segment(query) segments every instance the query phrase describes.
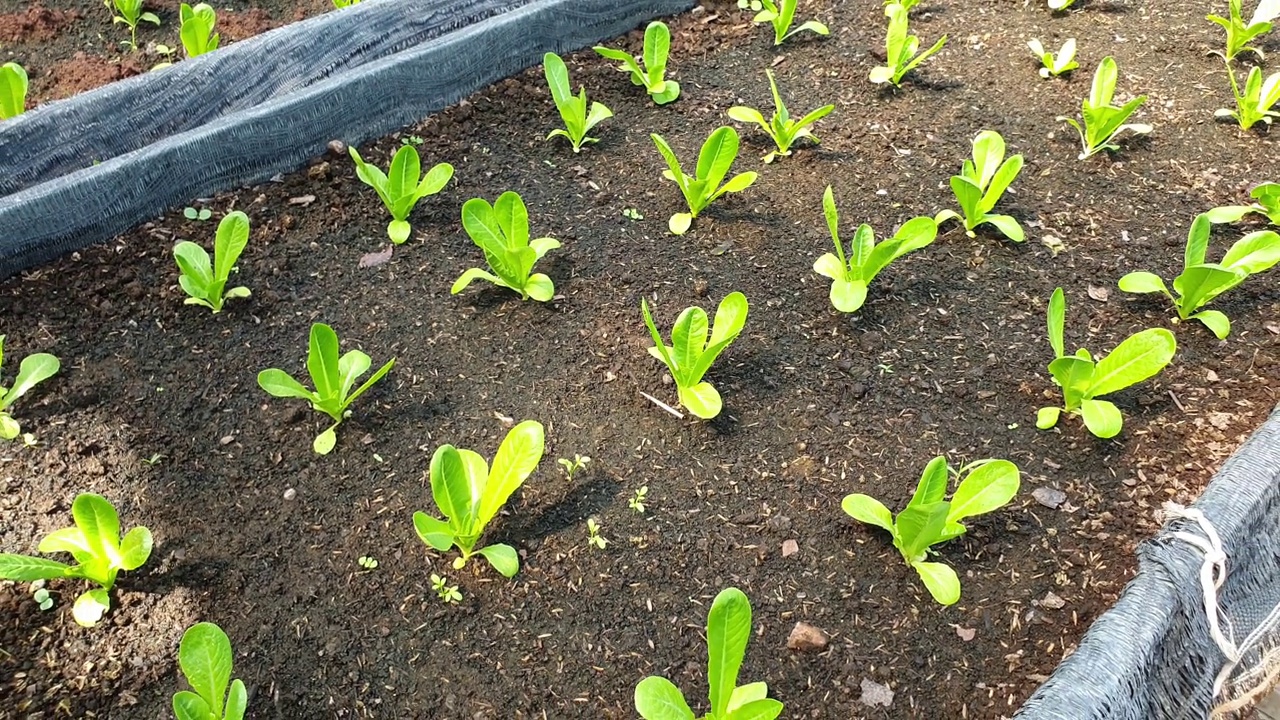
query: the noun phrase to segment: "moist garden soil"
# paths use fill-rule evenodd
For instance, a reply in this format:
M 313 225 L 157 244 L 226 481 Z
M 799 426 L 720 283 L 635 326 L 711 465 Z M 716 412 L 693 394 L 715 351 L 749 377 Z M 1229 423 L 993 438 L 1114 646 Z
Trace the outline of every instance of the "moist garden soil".
M 833 36 L 771 47 L 772 35 L 727 2 L 673 18 L 672 69 L 685 95 L 661 109 L 590 50 L 568 57 L 573 80 L 616 112 L 581 155 L 542 138 L 560 122 L 536 67 L 361 151 L 384 165 L 401 142 L 419 143 L 426 163 L 452 162 L 456 180 L 413 213 L 414 237 L 380 265 L 366 257 L 386 249 L 386 211 L 338 152 L 291 176 L 204 202 L 216 219 L 198 223 L 173 213 L 0 286 L 9 374 L 28 352 L 56 353 L 64 371 L 15 407 L 38 446 L 6 445 L 0 470 L 0 550 L 32 553 L 43 534 L 67 524 L 76 493 L 101 492 L 157 538 L 150 563 L 120 580 L 111 614 L 98 629 L 78 628 L 68 612 L 80 583 L 52 582 L 57 609 L 41 613 L 25 584 L 0 583 L 0 717 L 163 718 L 179 680 L 177 640 L 194 621 L 215 621 L 230 634 L 254 718 L 633 718 L 633 685 L 652 672 L 673 678 L 700 707 L 705 694 L 705 614 L 714 595 L 731 584 L 750 595 L 756 618 L 741 681 L 765 680 L 793 718 L 998 718 L 1011 716 L 1119 595 L 1162 501 L 1192 502 L 1217 467 L 1276 405 L 1280 379 L 1280 289 L 1274 273 L 1249 280 L 1216 303 L 1235 323 L 1226 342 L 1196 324 L 1174 326 L 1179 354 L 1163 375 L 1115 396 L 1126 426 L 1115 440 L 1096 440 L 1072 417 L 1048 433 L 1034 428 L 1035 409 L 1061 399 L 1046 373 L 1045 301 L 1057 285 L 1068 293 L 1067 344 L 1105 353 L 1134 331 L 1170 323 L 1163 300 L 1121 295 L 1114 282 L 1137 268 L 1174 276 L 1193 214 L 1244 199 L 1249 187 L 1274 175 L 1277 139 L 1211 120 L 1231 99 L 1217 49 L 1223 39 L 1198 6 L 1087 3 L 1061 17 L 1017 1 L 926 4 L 912 23 L 927 45 L 946 32 L 950 43 L 896 93 L 865 81 L 884 39 L 880 3 L 804 2 L 801 14 L 828 20 Z M 880 232 L 955 203 L 946 185 L 980 129 L 997 129 L 1028 164 L 1001 205 L 1029 230 L 1025 245 L 947 225 L 936 243 L 887 269 L 857 315 L 835 313 L 812 261 L 831 249 L 819 198 L 832 183 L 847 233 L 864 220 Z M 963 598 L 949 609 L 934 604 L 883 532 L 857 524 L 839 510 L 844 495 L 863 491 L 901 509 L 928 459 L 943 453 L 955 462 L 1008 457 L 1023 469 L 1023 489 L 1009 507 L 976 520 L 939 554 L 961 574 Z M 492 455 L 513 420 L 546 424 L 548 455 L 486 536 L 516 546 L 524 564 L 510 581 L 478 561 L 459 572 L 413 534 L 412 511 L 434 512 L 425 468 L 444 442 Z M 762 171 L 753 188 L 717 202 L 684 238 L 666 233 L 667 217 L 683 208 L 647 133 L 661 132 L 688 166 L 731 104 L 768 108 L 768 65 L 796 114 L 831 101 L 838 109 L 815 129 L 823 143 L 762 167 L 767 140 L 748 127 L 736 169 Z M 746 329 L 709 373 L 727 405 L 714 422 L 679 421 L 640 394 L 676 402 L 663 367 L 651 357 L 638 305 L 648 297 L 665 332 L 684 306 L 713 307 L 735 289 L 751 302 Z M 451 297 L 452 280 L 483 257 L 459 227 L 461 202 L 517 189 L 528 203 L 534 232 L 563 242 L 541 262 L 559 296 L 543 305 L 479 285 Z M 323 419 L 300 402 L 269 398 L 254 382 L 258 370 L 276 366 L 302 377 L 309 324 L 322 321 L 394 371 L 356 404 L 330 457 L 310 451 Z M 210 244 L 217 218 L 234 208 L 248 212 L 254 227 L 236 279 L 255 293 L 217 316 L 182 304 L 170 248 L 178 238 Z M 1107 53 L 1121 66 L 1120 92 L 1151 95 L 1138 119 L 1156 130 L 1115 154 L 1078 162 L 1076 134 L 1054 116 L 1076 112 L 1098 61 Z M 1053 46 L 1078 37 L 1084 68 L 1065 80 L 1042 81 L 1024 41 L 1034 36 Z M 787 636 L 801 620 L 831 635 L 823 652 L 789 651 Z M 441 604 L 427 579 L 434 571 L 461 588 L 461 604 Z M 864 680 L 891 687 L 891 706 L 863 705 Z M 578 452 L 593 459 L 570 483 L 554 461 Z M 587 545 L 586 518 L 599 520 L 607 549 Z M 1246 230 L 1216 229 L 1212 257 Z M 1043 488 L 1064 494 L 1052 508 L 1032 495 Z M 644 515 L 626 502 L 647 485 Z M 639 51 L 640 32 L 614 42 Z
M 182 57 L 178 0 L 148 1 L 143 8 L 158 15 L 162 24 L 138 23 L 137 52 L 120 43 L 131 38 L 127 25 L 113 22 L 114 8 L 108 9 L 101 0 L 0 0 L 0 64 L 13 61 L 23 65 L 29 76 L 28 110 L 44 102 L 65 98 L 111 82 L 144 73 L 157 64 Z M 220 0 L 209 3 L 217 12 L 216 32 L 220 33 L 220 45 L 243 40 L 276 27 L 335 9 L 329 0 Z M 168 58 L 157 51 L 157 44 L 177 49 L 178 56 Z

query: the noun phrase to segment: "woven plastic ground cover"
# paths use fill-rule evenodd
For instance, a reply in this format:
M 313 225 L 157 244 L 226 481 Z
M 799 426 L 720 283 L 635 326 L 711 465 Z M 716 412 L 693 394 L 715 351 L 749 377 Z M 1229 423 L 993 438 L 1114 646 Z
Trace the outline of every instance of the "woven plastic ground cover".
M 36 110 L 0 125 L 0 279 L 111 237 L 171 207 L 298 168 L 336 138 L 354 144 L 382 135 L 446 107 L 487 84 L 539 63 L 544 52 L 575 50 L 636 28 L 649 19 L 691 9 L 693 0 L 369 0 L 359 5 L 281 28 L 160 71 L 122 81 Z
M 1174 533 L 1202 536 L 1197 523 L 1176 519 L 1138 549 L 1139 571 L 1115 606 L 1093 624 L 1075 653 L 1065 660 L 1015 716 L 1016 720 L 1202 720 L 1227 698 L 1214 693 L 1215 679 L 1228 660 L 1211 636 L 1201 578 L 1204 554 Z M 1280 407 L 1222 467 L 1193 507 L 1204 514 L 1219 534 L 1226 557 L 1226 577 L 1216 597 L 1236 641 L 1242 641 L 1267 621 L 1280 602 Z M 1255 645 L 1249 648 L 1235 674 L 1245 680 L 1244 687 L 1228 685 L 1228 694 L 1237 697 L 1265 680 L 1265 675 L 1250 672 L 1276 663 L 1277 629 L 1271 625 Z

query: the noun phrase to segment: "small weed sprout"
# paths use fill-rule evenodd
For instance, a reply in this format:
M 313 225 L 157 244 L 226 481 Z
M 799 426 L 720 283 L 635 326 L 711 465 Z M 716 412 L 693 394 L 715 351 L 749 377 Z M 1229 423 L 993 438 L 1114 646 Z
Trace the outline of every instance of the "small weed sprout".
M 640 514 L 644 514 L 646 510 L 645 501 L 649 487 L 645 485 L 635 491 L 633 495 L 628 502 L 629 508 Z
M 158 465 L 162 459 L 166 457 L 166 456 L 160 453 L 153 453 L 149 458 L 145 458 L 141 460 L 142 463 L 152 467 Z
M 28 75 L 22 66 L 13 62 L 8 62 L 0 66 L 0 120 L 16 117 L 25 110 L 25 104 L 28 87 Z
M 379 565 L 378 560 L 370 556 L 360 556 L 357 561 L 359 566 L 367 570 L 371 570 L 376 569 Z
M 113 23 L 121 23 L 127 25 L 131 34 L 130 40 L 120 42 L 132 51 L 137 51 L 136 33 L 139 22 L 146 22 L 158 26 L 161 22 L 158 16 L 151 12 L 143 12 L 143 0 L 104 0 L 104 3 L 109 10 L 113 10 Z
M 1046 51 L 1039 39 L 1032 38 L 1027 44 L 1032 53 L 1041 61 L 1042 65 L 1038 72 L 1042 78 L 1058 77 L 1079 67 L 1078 63 L 1074 60 L 1077 49 L 1077 44 L 1075 38 L 1070 38 L 1066 40 L 1057 54 Z
M 43 587 L 34 590 L 32 597 L 41 611 L 48 611 L 52 609 L 54 605 L 54 601 L 49 591 Z
M 588 518 L 586 522 L 588 537 L 588 544 L 600 550 L 604 550 L 610 541 L 599 535 L 601 527 L 594 518 Z
M 205 221 L 211 218 L 212 212 L 207 208 L 197 209 L 193 207 L 185 207 L 183 213 L 184 217 L 190 220 Z
M 591 462 L 591 457 L 575 454 L 572 460 L 561 458 L 557 460 L 558 464 L 564 468 L 569 482 L 572 482 L 576 472 L 585 469 L 586 465 Z
M 461 602 L 463 596 L 459 590 L 457 585 L 447 585 L 447 579 L 433 572 L 430 577 L 433 590 L 441 601 L 446 604 L 455 604 Z

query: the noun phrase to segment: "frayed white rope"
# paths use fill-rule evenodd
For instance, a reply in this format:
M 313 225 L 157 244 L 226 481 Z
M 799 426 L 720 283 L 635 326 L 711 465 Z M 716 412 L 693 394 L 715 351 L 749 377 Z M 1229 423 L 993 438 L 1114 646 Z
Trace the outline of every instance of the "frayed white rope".
M 1233 628 L 1230 620 L 1219 605 L 1218 593 L 1226 577 L 1226 555 L 1219 535 L 1210 520 L 1198 509 L 1186 507 L 1168 501 L 1164 505 L 1165 516 L 1170 519 L 1186 519 L 1196 522 L 1205 537 L 1182 531 L 1172 532 L 1172 536 L 1187 543 L 1200 550 L 1204 556 L 1200 574 L 1206 618 L 1212 639 L 1228 661 L 1214 682 L 1214 696 L 1218 695 L 1226 679 L 1241 660 L 1242 654 L 1235 642 Z

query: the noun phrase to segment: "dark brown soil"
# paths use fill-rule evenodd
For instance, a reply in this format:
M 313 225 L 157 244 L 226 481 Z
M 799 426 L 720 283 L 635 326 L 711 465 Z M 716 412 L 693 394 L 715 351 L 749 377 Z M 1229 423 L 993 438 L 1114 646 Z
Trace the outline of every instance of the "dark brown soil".
M 25 67 L 30 79 L 28 108 L 52 100 L 60 99 L 138 73 L 171 59 L 156 53 L 157 43 L 180 50 L 178 2 L 150 2 L 145 8 L 161 17 L 161 25 L 138 24 L 138 51 L 132 52 L 119 43 L 129 37 L 127 26 L 112 23 L 112 12 L 99 0 L 58 0 L 55 8 L 29 4 L 23 0 L 0 0 L 0 62 L 16 61 Z M 222 44 L 243 40 L 270 29 L 333 9 L 332 0 L 226 0 L 212 3 L 218 14 L 217 31 L 222 35 Z
M 830 21 L 833 37 L 775 48 L 730 2 L 674 19 L 673 70 L 686 96 L 659 109 L 592 52 L 570 56 L 572 77 L 617 113 L 582 155 L 541 139 L 559 121 L 537 67 L 361 151 L 383 165 L 399 143 L 420 138 L 426 162 L 452 162 L 456 181 L 413 213 L 414 237 L 384 265 L 360 268 L 360 257 L 385 247 L 386 212 L 343 155 L 319 159 L 307 171 L 204 203 L 215 211 L 246 210 L 255 226 L 237 278 L 255 293 L 217 316 L 181 304 L 170 247 L 181 237 L 209 243 L 215 225 L 169 213 L 115 240 L 0 285 L 9 372 L 30 351 L 59 354 L 65 372 L 16 406 L 38 447 L 8 447 L 0 479 L 0 550 L 32 552 L 41 535 L 67 523 L 74 494 L 100 491 L 158 540 L 150 565 L 121 579 L 110 620 L 93 631 L 74 626 L 68 610 L 80 584 L 53 583 L 59 607 L 41 614 L 25 585 L 0 584 L 0 718 L 166 718 L 168 696 L 181 686 L 174 659 L 181 632 L 196 620 L 216 621 L 231 635 L 254 718 L 633 718 L 632 689 L 648 673 L 668 674 L 695 700 L 705 697 L 704 619 L 711 597 L 730 584 L 744 589 L 755 604 L 755 628 L 742 681 L 766 680 L 792 718 L 1008 718 L 1119 594 L 1162 501 L 1191 502 L 1219 464 L 1276 404 L 1280 378 L 1280 288 L 1273 273 L 1247 282 L 1217 303 L 1235 324 L 1224 343 L 1197 325 L 1175 326 L 1180 353 L 1159 378 L 1114 396 L 1127 422 L 1118 439 L 1097 441 L 1071 418 L 1049 433 L 1034 429 L 1035 410 L 1060 398 L 1046 375 L 1045 302 L 1056 285 L 1068 292 L 1068 343 L 1104 353 L 1132 332 L 1169 322 L 1164 304 L 1119 294 L 1114 281 L 1132 269 L 1175 274 L 1193 214 L 1234 201 L 1275 171 L 1276 138 L 1212 122 L 1231 95 L 1214 56 L 1220 33 L 1195 6 L 1090 4 L 1060 17 L 1010 0 L 927 6 L 913 22 L 926 43 L 947 32 L 951 43 L 896 94 L 865 82 L 884 33 L 879 4 L 806 1 L 801 13 Z M 811 263 L 831 245 L 821 216 L 821 189 L 833 183 L 847 228 L 865 220 L 879 231 L 954 204 L 945 183 L 980 129 L 997 129 L 1028 164 L 1001 206 L 1029 229 L 1025 246 L 948 227 L 937 243 L 885 271 L 860 314 L 836 314 Z M 955 462 L 1004 456 L 1023 468 L 1023 490 L 1009 508 L 978 520 L 940 554 L 961 573 L 965 596 L 951 609 L 935 605 L 881 533 L 857 525 L 838 508 L 844 494 L 865 491 L 901 508 L 927 460 L 944 452 Z M 479 564 L 457 571 L 413 535 L 411 512 L 433 509 L 425 470 L 432 451 L 446 441 L 491 456 L 512 419 L 544 422 L 549 453 L 487 537 L 515 545 L 525 560 L 512 581 Z M 764 138 L 748 128 L 737 168 L 763 172 L 754 188 L 716 203 L 683 239 L 666 234 L 666 217 L 682 208 L 647 133 L 661 132 L 687 163 L 731 104 L 768 105 L 763 67 L 772 64 L 794 112 L 834 101 L 838 110 L 816 128 L 822 144 L 763 167 Z M 710 372 L 727 406 L 714 423 L 678 421 L 639 394 L 674 402 L 637 307 L 647 296 L 665 329 L 686 305 L 712 306 L 735 289 L 752 303 L 746 330 Z M 526 198 L 535 232 L 564 242 L 541 263 L 563 297 L 542 306 L 490 288 L 449 296 L 452 280 L 483 257 L 458 226 L 461 202 L 514 189 Z M 358 402 L 329 458 L 309 450 L 321 419 L 300 404 L 267 397 L 253 379 L 266 366 L 301 374 L 309 323 L 330 322 L 348 347 L 399 361 L 387 380 Z M 1075 134 L 1053 117 L 1075 111 L 1103 54 L 1117 56 L 1124 93 L 1151 95 L 1139 118 L 1157 129 L 1114 156 L 1078 162 Z M 1024 41 L 1036 35 L 1051 44 L 1078 37 L 1084 69 L 1067 80 L 1041 81 Z M 826 653 L 792 654 L 785 638 L 800 619 L 832 634 Z M 466 600 L 446 607 L 430 591 L 433 571 L 458 584 Z M 893 687 L 891 708 L 860 704 L 863 678 Z M 570 484 L 554 462 L 578 452 L 594 461 Z M 1032 499 L 1036 488 L 1063 490 L 1067 502 L 1053 510 Z M 586 518 L 599 519 L 608 549 L 587 546 Z M 647 513 L 633 513 L 626 500 L 647 484 Z M 1213 253 L 1243 231 L 1224 229 Z

